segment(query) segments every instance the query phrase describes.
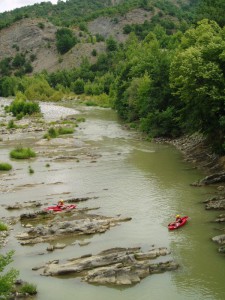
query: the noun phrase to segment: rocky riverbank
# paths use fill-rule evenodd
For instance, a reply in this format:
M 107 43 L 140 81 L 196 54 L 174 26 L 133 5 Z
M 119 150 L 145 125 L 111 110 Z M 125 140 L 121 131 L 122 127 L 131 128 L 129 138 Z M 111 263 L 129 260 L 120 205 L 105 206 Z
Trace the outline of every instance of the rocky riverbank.
M 184 160 L 191 163 L 193 167 L 201 170 L 207 175 L 211 175 L 215 173 L 221 172 L 225 170 L 225 156 L 220 156 L 214 153 L 211 147 L 207 144 L 206 140 L 202 135 L 198 134 L 192 134 L 194 135 L 185 136 L 175 139 L 166 139 L 162 138 L 154 139 L 155 143 L 166 143 L 171 144 L 181 151 L 184 157 Z

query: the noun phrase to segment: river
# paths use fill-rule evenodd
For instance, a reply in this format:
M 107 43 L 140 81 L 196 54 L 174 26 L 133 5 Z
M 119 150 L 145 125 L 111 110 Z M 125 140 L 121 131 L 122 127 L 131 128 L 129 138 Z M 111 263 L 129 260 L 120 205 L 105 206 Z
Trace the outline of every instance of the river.
M 14 261 L 11 265 L 20 271 L 21 278 L 37 285 L 38 293 L 36 300 L 70 300 L 74 299 L 91 300 L 109 300 L 113 299 L 122 300 L 159 300 L 163 299 L 172 300 L 197 300 L 201 299 L 220 300 L 225 299 L 224 270 L 225 262 L 223 256 L 218 254 L 216 245 L 209 239 L 218 233 L 214 230 L 218 225 L 209 222 L 219 213 L 213 212 L 206 212 L 201 202 L 207 198 L 211 190 L 205 187 L 199 188 L 193 188 L 189 185 L 204 175 L 184 161 L 181 153 L 171 146 L 151 143 L 140 139 L 138 134 L 123 128 L 114 111 L 108 109 L 90 108 L 80 108 L 79 116 L 85 117 L 86 121 L 79 126 L 74 135 L 74 140 L 80 141 L 79 152 L 94 154 L 97 158 L 93 161 L 81 158 L 79 162 L 63 161 L 53 161 L 44 155 L 38 156 L 32 163 L 12 161 L 14 168 L 10 175 L 1 174 L 1 187 L 6 183 L 4 175 L 7 179 L 8 190 L 1 193 L 0 204 L 13 203 L 20 201 L 38 200 L 43 202 L 55 201 L 64 195 L 75 197 L 97 197 L 77 206 L 101 207 L 97 213 L 109 216 L 115 216 L 119 214 L 125 217 L 132 217 L 132 220 L 110 229 L 106 233 L 84 238 L 82 239 L 91 243 L 85 246 L 80 246 L 75 238 L 67 241 L 67 248 L 49 253 L 45 250 L 49 244 L 39 244 L 32 246 L 20 246 L 14 235 L 24 229 L 18 223 L 14 228 L 4 251 L 15 249 Z M 32 271 L 33 267 L 54 259 L 65 259 L 79 256 L 90 253 L 95 254 L 103 250 L 113 247 L 130 247 L 139 246 L 146 251 L 153 246 L 160 247 L 168 247 L 171 251 L 171 257 L 181 265 L 177 271 L 168 272 L 147 277 L 135 286 L 118 288 L 93 285 L 83 282 L 78 278 L 56 278 L 39 276 L 38 272 Z M 166 225 L 172 221 L 177 213 L 190 216 L 189 223 L 177 231 L 169 232 Z M 15 145 L 15 140 L 2 142 L 0 149 L 0 160 L 8 161 L 8 153 Z M 20 141 L 41 152 L 41 147 L 35 146 L 33 136 L 29 136 Z M 1 207 L 1 216 L 12 216 L 22 212 L 9 211 Z M 27 171 L 30 164 L 35 171 L 31 176 Z M 33 187 L 23 188 L 23 185 L 33 184 Z M 46 163 L 50 163 L 50 168 L 46 168 Z

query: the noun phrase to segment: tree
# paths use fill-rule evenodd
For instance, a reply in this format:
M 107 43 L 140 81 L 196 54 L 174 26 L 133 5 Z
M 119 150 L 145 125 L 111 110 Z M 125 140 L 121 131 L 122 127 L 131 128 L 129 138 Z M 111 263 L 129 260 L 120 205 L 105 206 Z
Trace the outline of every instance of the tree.
M 14 269 L 8 270 L 10 271 L 5 272 L 5 267 L 9 265 L 13 260 L 12 257 L 14 253 L 12 250 L 5 255 L 0 254 L 0 296 L 7 297 L 9 296 L 13 288 L 13 285 L 15 281 L 19 274 L 20 273 L 16 270 Z
M 23 54 L 19 53 L 17 53 L 12 62 L 13 67 L 17 68 L 22 67 L 25 63 L 26 59 L 25 61 L 25 56 Z
M 84 80 L 79 78 L 73 83 L 73 90 L 76 94 L 80 94 L 84 93 Z
M 117 42 L 112 38 L 114 37 L 109 37 L 106 41 L 106 46 L 108 51 L 116 51 L 118 46 L 117 47 Z
M 225 132 L 225 128 L 223 125 L 223 120 L 225 113 L 225 69 L 225 30 L 220 28 L 214 21 L 203 20 L 198 23 L 197 27 L 189 30 L 185 33 L 178 51 L 171 65 L 170 80 L 173 92 L 181 100 L 183 105 L 182 114 L 186 128 L 191 132 L 196 131 L 202 132 L 214 145 L 217 151 L 224 151 L 222 148 Z
M 56 33 L 56 43 L 57 49 L 60 54 L 64 54 L 70 50 L 77 42 L 77 38 L 76 38 L 71 30 L 67 28 L 61 28 L 63 29 L 58 29 Z

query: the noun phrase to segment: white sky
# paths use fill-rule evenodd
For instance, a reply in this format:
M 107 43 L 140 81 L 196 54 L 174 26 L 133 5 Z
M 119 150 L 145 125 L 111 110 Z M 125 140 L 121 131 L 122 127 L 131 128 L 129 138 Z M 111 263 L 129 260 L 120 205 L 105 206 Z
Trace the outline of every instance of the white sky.
M 22 6 L 32 5 L 36 3 L 47 2 L 52 2 L 52 4 L 57 4 L 57 1 L 59 0 L 0 0 L 0 13 L 5 11 L 9 11 L 14 9 L 17 8 L 24 7 Z M 63 0 L 64 2 L 66 1 L 64 0 Z

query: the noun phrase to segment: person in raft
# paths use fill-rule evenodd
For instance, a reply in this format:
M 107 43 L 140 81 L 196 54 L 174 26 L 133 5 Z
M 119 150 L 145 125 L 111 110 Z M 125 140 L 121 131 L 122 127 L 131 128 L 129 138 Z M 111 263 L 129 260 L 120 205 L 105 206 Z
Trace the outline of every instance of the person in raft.
M 176 215 L 176 222 L 177 222 L 181 223 L 182 221 L 181 217 L 179 216 L 181 215 Z
M 64 200 L 62 199 L 61 198 L 58 202 L 57 206 L 62 209 L 64 208 Z

